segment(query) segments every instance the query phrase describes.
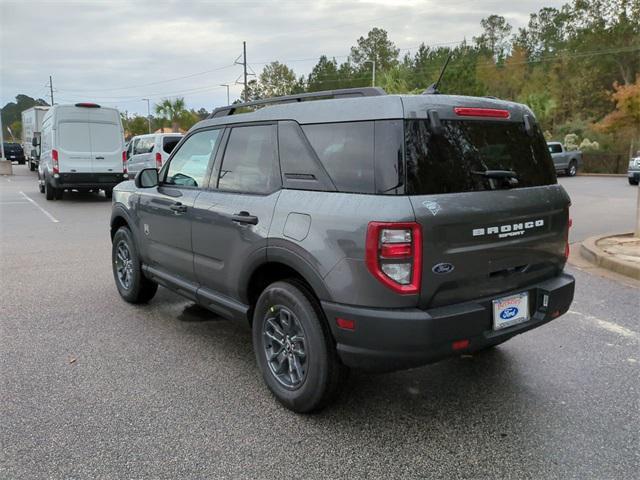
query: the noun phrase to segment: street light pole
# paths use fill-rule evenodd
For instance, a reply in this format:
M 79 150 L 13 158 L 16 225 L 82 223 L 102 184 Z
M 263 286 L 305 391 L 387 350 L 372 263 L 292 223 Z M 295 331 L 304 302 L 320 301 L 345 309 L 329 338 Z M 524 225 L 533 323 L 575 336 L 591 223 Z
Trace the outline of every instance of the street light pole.
M 368 60 L 364 62 L 364 64 L 371 63 L 372 65 L 372 82 L 371 86 L 374 87 L 375 87 L 376 69 L 376 61 L 374 60 Z
M 227 95 L 227 105 L 230 105 L 230 99 L 229 88 L 229 84 L 220 84 L 220 86 L 222 86 L 226 87 Z
M 148 123 L 148 132 L 150 135 L 151 131 L 151 125 L 150 106 L 150 99 L 146 98 L 143 98 L 142 100 L 147 102 L 147 107 L 148 113 L 147 117 Z

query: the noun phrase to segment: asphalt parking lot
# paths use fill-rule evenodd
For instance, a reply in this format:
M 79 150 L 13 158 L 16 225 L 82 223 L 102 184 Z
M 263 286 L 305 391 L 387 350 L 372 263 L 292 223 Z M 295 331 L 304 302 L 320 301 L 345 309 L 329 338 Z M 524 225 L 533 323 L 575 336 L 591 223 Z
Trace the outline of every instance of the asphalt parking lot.
M 615 479 L 638 478 L 640 436 L 640 289 L 569 267 L 578 282 L 575 301 L 568 315 L 484 354 L 448 360 L 432 366 L 385 375 L 352 374 L 337 403 L 319 414 L 299 417 L 274 402 L 256 369 L 248 328 L 222 320 L 162 288 L 148 306 L 135 307 L 120 300 L 111 277 L 109 227 L 110 202 L 101 195 L 66 193 L 63 201 L 47 202 L 37 189 L 35 174 L 14 164 L 15 177 L 0 179 L 0 397 L 1 439 L 0 478 L 104 479 L 109 478 L 512 478 Z M 623 178 L 578 177 L 561 179 L 573 199 L 574 241 L 596 234 L 632 230 L 636 190 Z

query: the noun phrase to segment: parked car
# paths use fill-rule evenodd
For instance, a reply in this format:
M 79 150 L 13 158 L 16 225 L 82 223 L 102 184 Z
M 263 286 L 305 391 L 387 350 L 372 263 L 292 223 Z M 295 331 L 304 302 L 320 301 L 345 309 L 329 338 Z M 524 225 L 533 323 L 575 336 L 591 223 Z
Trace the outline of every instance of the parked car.
M 40 138 L 42 130 L 42 124 L 45 113 L 51 108 L 47 106 L 35 106 L 21 112 L 22 126 L 22 141 L 23 149 L 31 171 L 36 171 L 40 157 L 40 151 L 38 139 Z M 34 143 L 34 137 L 36 140 Z
M 128 179 L 128 173 L 123 131 L 118 109 L 102 107 L 93 103 L 78 103 L 74 105 L 55 105 L 44 115 L 41 139 L 41 159 L 38 169 L 40 191 L 46 194 L 46 200 L 61 199 L 65 189 L 82 191 L 103 190 L 108 198 L 111 198 L 113 187 L 123 180 Z
M 582 167 L 582 152 L 577 150 L 568 151 L 561 142 L 548 142 L 547 145 L 557 172 L 561 172 L 569 176 L 575 176 L 580 168 Z
M 6 159 L 12 162 L 17 162 L 21 165 L 25 164 L 26 160 L 22 146 L 18 143 L 12 142 L 3 142 L 3 145 Z
M 635 157 L 631 158 L 628 168 L 628 178 L 629 184 L 634 185 L 638 185 L 640 181 L 640 151 L 637 151 Z
M 142 169 L 154 167 L 160 169 L 164 164 L 172 151 L 184 135 L 178 133 L 168 134 L 159 134 L 151 134 L 135 136 L 130 140 L 127 149 L 128 166 L 130 174 L 133 175 Z
M 487 98 L 438 95 L 387 95 L 379 88 L 365 88 L 308 94 L 223 107 L 192 127 L 161 170 L 145 169 L 115 188 L 111 221 L 112 261 L 115 284 L 123 299 L 135 304 L 151 300 L 160 284 L 220 315 L 251 325 L 257 363 L 267 385 L 279 401 L 298 413 L 319 409 L 334 397 L 349 368 L 388 371 L 428 364 L 449 356 L 481 351 L 559 317 L 568 310 L 574 295 L 574 278 L 563 271 L 568 254 L 569 196 L 557 182 L 551 157 L 533 113 L 524 105 Z M 255 106 L 265 107 L 250 113 L 239 113 Z

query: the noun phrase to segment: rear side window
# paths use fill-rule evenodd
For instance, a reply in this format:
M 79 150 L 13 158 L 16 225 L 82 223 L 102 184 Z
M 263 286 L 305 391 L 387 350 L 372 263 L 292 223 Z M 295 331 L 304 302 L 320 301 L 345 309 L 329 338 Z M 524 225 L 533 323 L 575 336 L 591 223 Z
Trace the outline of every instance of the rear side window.
M 122 148 L 124 142 L 119 125 L 108 123 L 91 123 L 89 124 L 91 135 L 91 144 L 93 152 L 112 152 L 121 148 Z
M 257 125 L 253 126 L 234 127 L 231 131 L 220 170 L 218 188 L 222 190 L 261 194 L 273 192 L 279 184 L 276 175 L 276 125 Z
M 91 152 L 89 126 L 87 123 L 77 122 L 61 122 L 58 126 L 57 133 L 59 141 L 59 145 L 60 149 L 72 152 Z
M 442 121 L 443 131 L 438 136 L 431 133 L 426 120 L 408 120 L 405 124 L 407 194 L 438 194 L 542 186 L 556 183 L 555 171 L 544 139 L 538 128 L 532 137 L 525 132 L 523 123 L 507 122 L 464 121 L 454 120 Z M 504 178 L 487 178 L 483 173 L 489 170 L 515 171 L 517 182 Z
M 342 192 L 371 193 L 375 192 L 374 173 L 374 122 L 370 121 L 359 122 L 316 124 L 304 125 L 302 128 L 312 147 L 338 190 Z
M 134 150 L 134 154 L 141 154 L 152 153 L 154 146 L 154 137 L 144 137 L 137 140 Z
M 560 145 L 558 144 L 549 144 L 548 147 L 550 153 L 562 153 L 562 149 Z
M 179 143 L 182 137 L 164 137 L 162 140 L 162 148 L 165 153 L 170 154 L 178 143 Z

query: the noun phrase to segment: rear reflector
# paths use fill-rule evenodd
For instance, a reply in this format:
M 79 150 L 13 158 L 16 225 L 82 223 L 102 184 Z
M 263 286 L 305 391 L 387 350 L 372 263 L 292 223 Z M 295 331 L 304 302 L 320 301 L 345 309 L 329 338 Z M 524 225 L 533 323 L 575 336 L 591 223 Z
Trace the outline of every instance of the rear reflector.
M 97 104 L 93 103 L 86 102 L 82 102 L 80 103 L 76 103 L 75 105 L 76 107 L 87 108 L 101 108 L 101 106 Z
M 507 119 L 511 116 L 509 110 L 497 109 L 483 108 L 463 107 L 455 107 L 454 112 L 459 116 L 476 117 L 480 117 L 503 118 Z
M 452 348 L 454 351 L 463 350 L 469 347 L 469 343 L 470 343 L 468 339 L 464 339 L 462 340 L 454 341 L 452 344 Z
M 337 326 L 343 329 L 350 330 L 355 330 L 355 321 L 341 318 L 336 318 L 336 322 Z

